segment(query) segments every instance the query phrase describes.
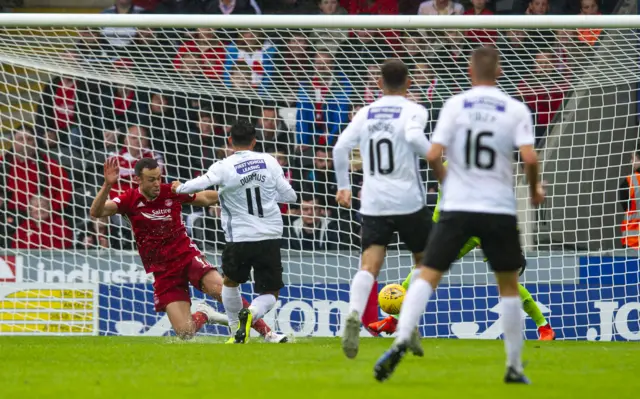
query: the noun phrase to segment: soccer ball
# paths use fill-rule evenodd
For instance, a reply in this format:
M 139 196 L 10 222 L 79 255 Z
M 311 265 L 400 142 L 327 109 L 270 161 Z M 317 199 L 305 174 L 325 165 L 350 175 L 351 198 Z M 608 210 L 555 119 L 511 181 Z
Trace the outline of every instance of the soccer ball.
M 399 284 L 388 284 L 381 290 L 378 297 L 378 301 L 381 309 L 386 313 L 391 315 L 395 315 L 399 313 L 403 301 L 405 296 L 406 292 L 403 286 Z

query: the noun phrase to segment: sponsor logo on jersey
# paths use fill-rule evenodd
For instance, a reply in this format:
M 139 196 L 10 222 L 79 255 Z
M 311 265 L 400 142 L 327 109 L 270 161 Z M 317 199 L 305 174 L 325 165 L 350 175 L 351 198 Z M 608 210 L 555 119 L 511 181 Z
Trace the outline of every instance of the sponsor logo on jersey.
M 491 109 L 500 112 L 504 112 L 506 108 L 506 104 L 504 101 L 491 97 L 480 97 L 476 98 L 466 99 L 465 98 L 463 108 L 472 108 L 477 107 L 487 109 Z
M 396 119 L 400 117 L 402 109 L 402 107 L 377 107 L 373 108 L 370 108 L 368 112 L 368 119 Z
M 121 203 L 121 199 L 118 197 L 116 197 L 112 200 L 116 203 L 119 204 Z
M 170 207 L 173 205 L 173 201 L 171 199 L 167 199 L 166 201 L 165 199 L 165 206 Z
M 239 163 L 234 165 L 235 169 L 238 174 L 246 174 L 250 172 L 267 168 L 266 163 L 264 159 L 253 159 L 255 160 L 250 160 Z
M 161 209 L 159 210 L 153 210 L 152 213 L 141 212 L 141 216 L 142 215 L 148 219 L 156 221 L 167 221 L 171 220 L 171 209 Z

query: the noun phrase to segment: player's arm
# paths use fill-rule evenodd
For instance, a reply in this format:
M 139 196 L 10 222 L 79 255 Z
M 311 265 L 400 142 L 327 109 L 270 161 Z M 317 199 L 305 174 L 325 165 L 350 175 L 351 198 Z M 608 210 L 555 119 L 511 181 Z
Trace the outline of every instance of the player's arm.
M 203 191 L 212 186 L 221 184 L 222 180 L 222 166 L 221 162 L 217 162 L 209 168 L 209 170 L 205 174 L 181 184 L 174 182 L 172 186 L 172 191 L 177 194 L 190 194 Z
M 516 129 L 514 144 L 519 149 L 525 170 L 530 189 L 530 193 L 532 200 L 535 205 L 539 205 L 544 199 L 544 194 L 542 188 L 539 184 L 538 175 L 539 171 L 537 154 L 534 147 L 535 139 L 533 128 L 532 116 L 530 111 L 526 106 L 522 106 L 524 111 L 521 121 Z
M 293 203 L 297 202 L 297 195 L 295 191 L 291 186 L 289 182 L 285 179 L 283 170 L 278 163 L 279 171 L 275 172 L 279 174 L 276 177 L 276 193 L 277 191 L 276 201 L 280 203 Z
M 443 164 L 443 156 L 444 152 L 455 132 L 456 124 L 455 116 L 456 114 L 456 96 L 446 101 L 441 110 L 432 138 L 432 144 L 426 158 L 436 177 L 439 182 L 443 181 L 446 175 L 446 170 Z
M 113 185 L 118 182 L 119 174 L 119 166 L 118 161 L 115 157 L 106 160 L 104 164 L 104 174 L 105 180 L 101 188 L 92 203 L 90 210 L 90 215 L 95 218 L 101 218 L 115 215 L 118 211 L 118 205 L 113 201 L 109 200 L 109 193 Z
M 218 192 L 214 190 L 206 190 L 197 193 L 191 204 L 198 207 L 208 207 L 218 204 L 219 200 Z
M 338 186 L 337 201 L 340 205 L 349 207 L 351 203 L 351 192 L 349 172 L 349 159 L 351 151 L 356 147 L 359 141 L 359 135 L 364 116 L 363 110 L 360 110 L 354 117 L 352 121 L 342 133 L 339 137 L 333 149 L 333 162 L 336 175 L 336 181 Z
M 423 106 L 418 106 L 416 111 L 407 123 L 405 130 L 405 138 L 409 144 L 413 147 L 414 152 L 418 155 L 425 158 L 425 160 L 432 144 L 427 139 L 425 135 L 426 125 L 428 121 L 428 112 Z

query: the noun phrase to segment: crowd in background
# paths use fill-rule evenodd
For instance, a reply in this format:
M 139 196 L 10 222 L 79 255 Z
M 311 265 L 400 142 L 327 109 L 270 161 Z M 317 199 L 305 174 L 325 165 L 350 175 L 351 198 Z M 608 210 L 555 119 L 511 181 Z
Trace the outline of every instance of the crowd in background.
M 24 124 L 13 131 L 12 148 L 3 154 L 0 169 L 1 248 L 26 248 L 133 249 L 132 235 L 124 219 L 90 220 L 87 209 L 102 182 L 102 163 L 109 157 L 118 157 L 121 178 L 111 197 L 137 185 L 132 169 L 139 158 L 154 157 L 161 163 L 166 181 L 191 179 L 232 152 L 227 136 L 230 126 L 239 119 L 250 119 L 258 131 L 257 150 L 274 154 L 295 190 L 301 194 L 299 204 L 281 206 L 285 227 L 283 248 L 308 250 L 345 249 L 358 246 L 359 226 L 358 204 L 363 166 L 356 156 L 352 162 L 354 209 L 339 209 L 335 203 L 336 183 L 331 160 L 331 148 L 356 111 L 381 96 L 375 80 L 379 63 L 396 56 L 407 62 L 413 83 L 408 96 L 429 108 L 434 121 L 442 104 L 450 96 L 470 86 L 466 71 L 469 51 L 477 45 L 494 45 L 503 53 L 502 87 L 522 99 L 534 113 L 537 139 L 541 142 L 579 71 L 572 56 L 597 49 L 600 30 L 488 30 L 414 31 L 358 29 L 346 30 L 308 29 L 257 30 L 107 28 L 81 31 L 68 56 L 87 67 L 108 65 L 115 71 L 127 71 L 153 88 L 156 77 L 206 90 L 147 89 L 144 84 L 130 85 L 66 76 L 55 77 L 43 90 L 34 125 Z M 542 15 L 551 13 L 590 14 L 612 11 L 612 4 L 600 4 L 595 0 L 516 0 L 505 10 L 502 1 L 473 0 L 463 4 L 448 0 L 318 0 L 150 0 L 144 1 L 118 0 L 103 13 L 300 14 L 416 14 L 431 15 L 512 13 Z M 204 248 L 224 246 L 219 207 L 208 209 L 184 209 L 188 233 Z M 437 186 L 429 184 L 427 204 L 434 207 Z M 285 108 L 296 112 L 293 123 L 282 118 Z M 432 181 L 424 168 L 424 181 Z

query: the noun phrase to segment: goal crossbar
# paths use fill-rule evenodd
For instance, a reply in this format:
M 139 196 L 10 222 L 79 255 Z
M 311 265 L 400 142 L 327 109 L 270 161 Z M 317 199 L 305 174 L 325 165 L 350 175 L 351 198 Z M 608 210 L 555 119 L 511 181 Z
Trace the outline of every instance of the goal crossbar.
M 153 28 L 181 27 L 186 28 L 211 27 L 224 28 L 256 28 L 260 29 L 279 28 L 334 28 L 338 29 L 355 28 L 431 28 L 439 29 L 468 27 L 481 28 L 507 28 L 514 29 L 537 28 L 640 28 L 640 15 L 612 15 L 602 16 L 574 15 L 566 16 L 562 15 L 542 16 L 517 15 L 509 16 L 498 15 L 480 16 L 355 16 L 349 15 L 331 16 L 309 15 L 153 15 L 127 14 L 74 14 L 71 18 L 68 14 L 0 13 L 0 26 L 9 27 L 102 27 L 106 26 L 117 27 L 128 27 L 135 26 Z

